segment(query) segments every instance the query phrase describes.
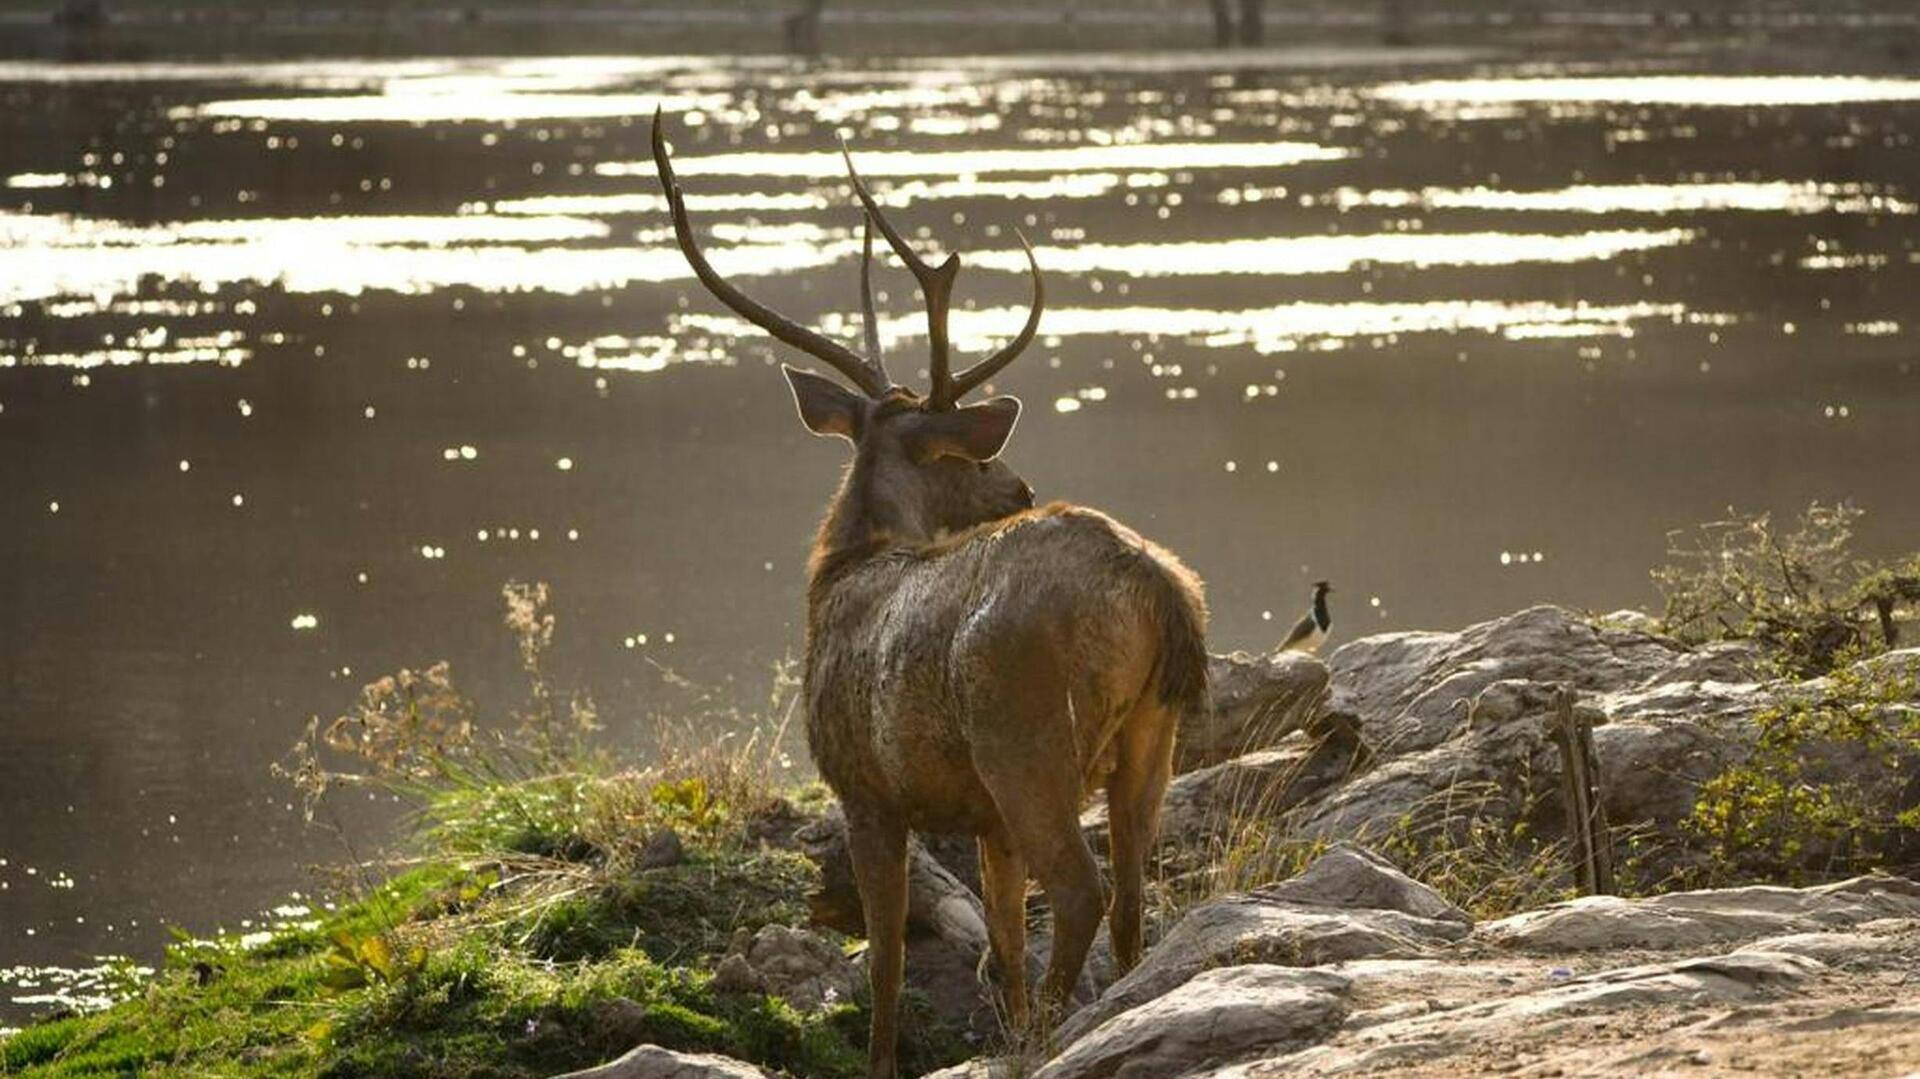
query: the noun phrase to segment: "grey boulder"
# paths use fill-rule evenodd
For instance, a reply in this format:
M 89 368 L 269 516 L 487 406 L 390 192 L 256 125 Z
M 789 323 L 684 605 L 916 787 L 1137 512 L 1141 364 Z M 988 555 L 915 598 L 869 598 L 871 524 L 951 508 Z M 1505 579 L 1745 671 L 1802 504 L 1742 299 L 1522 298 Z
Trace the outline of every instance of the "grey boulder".
M 611 1062 L 558 1076 L 553 1079 L 770 1079 L 769 1074 L 756 1066 L 720 1055 L 680 1053 L 656 1045 L 649 1044 L 639 1046 Z

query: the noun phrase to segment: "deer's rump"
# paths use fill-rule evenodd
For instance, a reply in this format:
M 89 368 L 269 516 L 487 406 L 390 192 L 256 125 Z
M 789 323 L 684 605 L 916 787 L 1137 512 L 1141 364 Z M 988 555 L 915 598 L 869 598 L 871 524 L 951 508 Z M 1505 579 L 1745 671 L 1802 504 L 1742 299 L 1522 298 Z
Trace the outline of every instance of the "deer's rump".
M 974 764 L 979 753 L 1030 753 L 1089 785 L 1102 778 L 1115 729 L 1140 706 L 1152 701 L 1178 717 L 1206 706 L 1205 608 L 1199 580 L 1170 554 L 1099 512 L 1071 506 L 1051 506 L 987 525 L 930 549 L 875 560 L 856 574 L 886 577 L 845 583 L 876 599 L 833 633 L 832 648 L 817 647 L 809 670 L 810 734 L 816 762 L 837 791 L 858 790 L 910 815 L 914 827 L 932 831 L 978 831 L 993 825 L 993 809 Z

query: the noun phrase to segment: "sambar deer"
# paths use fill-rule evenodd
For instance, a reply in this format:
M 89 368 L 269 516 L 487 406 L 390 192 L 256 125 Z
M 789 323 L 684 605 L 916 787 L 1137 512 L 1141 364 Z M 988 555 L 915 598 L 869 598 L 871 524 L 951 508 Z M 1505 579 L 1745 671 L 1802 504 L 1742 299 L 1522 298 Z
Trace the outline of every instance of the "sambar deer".
M 1009 364 L 1033 340 L 1045 300 L 1039 266 L 1023 236 L 1033 280 L 1032 312 L 1013 342 L 960 374 L 949 374 L 948 314 L 958 257 L 931 266 L 915 255 L 846 161 L 867 221 L 861 277 L 867 357 L 757 303 L 716 274 L 696 243 L 656 114 L 652 146 L 680 248 L 700 280 L 722 303 L 780 340 L 830 365 L 860 392 L 791 366 L 783 368 L 805 427 L 852 443 L 853 458 L 818 530 L 810 557 L 804 689 L 810 754 L 844 808 L 854 872 L 866 917 L 872 998 L 870 1069 L 874 1077 L 894 1075 L 899 994 L 903 977 L 909 829 L 976 835 L 991 947 L 1000 971 L 1008 1016 L 1017 1030 L 1027 1028 L 1024 901 L 1029 876 L 1038 877 L 1054 919 L 1053 946 L 1043 988 L 1039 1025 L 1070 995 L 1109 903 L 1099 868 L 1081 833 L 1078 813 L 1090 790 L 1103 783 L 1108 797 L 1113 884 L 1110 929 L 1116 962 L 1125 970 L 1140 958 L 1143 878 L 1181 720 L 1206 706 L 1205 608 L 1200 580 L 1172 555 L 1098 511 L 1060 503 L 1034 509 L 1032 490 L 999 457 L 1021 410 L 1012 396 L 961 406 L 960 400 Z M 925 396 L 891 382 L 880 355 L 869 274 L 875 226 L 918 281 L 927 312 L 931 387 Z

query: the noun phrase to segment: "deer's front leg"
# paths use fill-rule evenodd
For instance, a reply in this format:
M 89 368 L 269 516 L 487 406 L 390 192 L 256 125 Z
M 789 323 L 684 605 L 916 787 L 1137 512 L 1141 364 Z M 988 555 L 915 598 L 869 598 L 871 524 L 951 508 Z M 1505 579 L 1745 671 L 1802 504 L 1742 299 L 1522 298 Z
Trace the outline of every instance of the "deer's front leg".
M 849 851 L 863 907 L 869 947 L 868 955 L 871 1002 L 869 1068 L 871 1079 L 894 1079 L 897 1073 L 897 1041 L 900 993 L 904 975 L 907 898 L 907 829 L 897 816 L 882 812 L 856 811 L 847 807 Z

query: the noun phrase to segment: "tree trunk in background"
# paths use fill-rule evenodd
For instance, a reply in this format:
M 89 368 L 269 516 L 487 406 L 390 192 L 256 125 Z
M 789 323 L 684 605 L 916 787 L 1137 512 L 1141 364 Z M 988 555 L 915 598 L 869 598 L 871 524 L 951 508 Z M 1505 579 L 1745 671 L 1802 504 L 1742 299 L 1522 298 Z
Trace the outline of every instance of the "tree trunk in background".
M 821 55 L 820 23 L 827 0 L 802 0 L 799 10 L 787 17 L 784 23 L 787 51 L 791 54 L 810 57 Z
M 1234 25 L 1229 0 L 1211 0 L 1211 7 L 1214 23 L 1214 43 L 1216 47 L 1225 48 L 1232 46 L 1234 35 Z
M 95 29 L 105 26 L 109 20 L 106 0 L 63 0 L 52 16 L 55 25 L 71 29 Z
M 1411 23 L 1405 0 L 1383 0 L 1381 11 L 1382 40 L 1385 44 L 1396 46 L 1404 46 L 1412 43 Z
M 1247 46 L 1256 46 L 1264 43 L 1264 25 L 1263 12 L 1264 0 L 1240 0 L 1240 44 Z

